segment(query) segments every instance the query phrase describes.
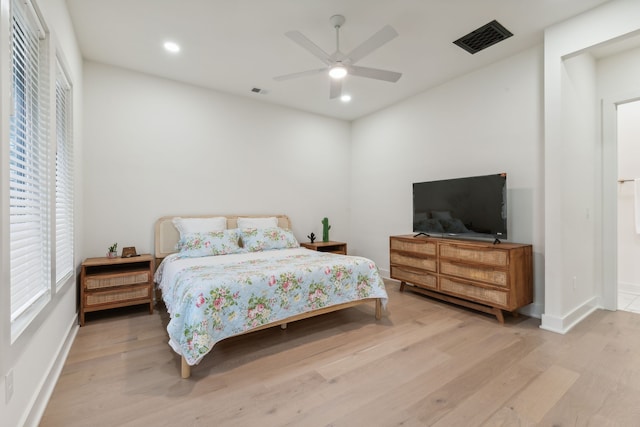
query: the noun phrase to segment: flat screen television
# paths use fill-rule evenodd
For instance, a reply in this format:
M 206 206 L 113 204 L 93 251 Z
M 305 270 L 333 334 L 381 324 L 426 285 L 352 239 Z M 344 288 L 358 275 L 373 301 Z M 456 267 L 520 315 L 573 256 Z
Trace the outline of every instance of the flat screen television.
M 423 233 L 431 236 L 445 237 L 475 238 L 482 239 L 487 238 L 503 240 L 507 239 L 507 208 L 506 173 L 499 173 L 490 175 L 467 177 L 417 183 L 413 183 L 413 233 Z

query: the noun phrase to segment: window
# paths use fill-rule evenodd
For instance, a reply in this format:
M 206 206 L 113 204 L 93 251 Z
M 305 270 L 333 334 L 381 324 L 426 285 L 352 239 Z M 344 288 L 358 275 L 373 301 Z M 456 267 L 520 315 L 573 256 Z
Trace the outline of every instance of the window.
M 58 287 L 65 283 L 74 271 L 73 240 L 73 155 L 72 129 L 71 88 L 68 80 L 59 62 L 58 61 L 56 76 L 56 100 L 55 104 L 56 114 L 56 166 L 55 227 L 56 249 L 55 254 L 56 264 L 56 286 Z
M 14 0 L 11 4 L 12 103 L 13 107 L 10 124 L 9 152 L 10 240 L 10 270 L 12 341 L 23 330 L 50 298 L 51 290 L 50 256 L 49 171 L 48 129 L 47 62 L 45 33 L 33 8 L 23 1 Z

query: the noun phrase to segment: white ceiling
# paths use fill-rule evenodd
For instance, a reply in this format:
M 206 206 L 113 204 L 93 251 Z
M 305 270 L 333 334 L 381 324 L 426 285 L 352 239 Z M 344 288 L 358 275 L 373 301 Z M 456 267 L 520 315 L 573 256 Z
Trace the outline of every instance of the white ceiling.
M 112 0 L 66 0 L 84 58 L 253 99 L 347 120 L 352 120 L 388 106 L 458 76 L 500 60 L 543 41 L 543 29 L 609 0 Z M 275 76 L 322 67 L 323 63 L 283 35 L 286 31 L 298 30 L 330 54 L 335 50 L 335 32 L 328 19 L 335 14 L 343 14 L 347 20 L 340 33 L 341 51 L 348 52 L 388 23 L 395 28 L 399 36 L 361 60 L 358 65 L 403 72 L 403 76 L 395 83 L 348 76 L 343 89 L 354 97 L 349 104 L 329 99 L 329 76 L 317 75 L 279 82 L 272 80 Z M 515 35 L 474 55 L 454 45 L 453 41 L 495 19 Z M 181 52 L 173 55 L 164 51 L 162 45 L 167 39 L 181 44 Z M 253 87 L 263 89 L 265 93 L 251 93 Z

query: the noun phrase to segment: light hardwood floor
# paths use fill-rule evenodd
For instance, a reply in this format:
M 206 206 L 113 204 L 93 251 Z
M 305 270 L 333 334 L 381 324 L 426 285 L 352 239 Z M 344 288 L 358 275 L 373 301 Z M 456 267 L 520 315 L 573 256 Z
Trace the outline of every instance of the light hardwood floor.
M 373 304 L 290 324 L 287 330 L 275 328 L 220 342 L 185 381 L 180 378 L 180 358 L 168 347 L 166 331 L 167 313 L 162 307 L 152 315 L 142 306 L 88 315 L 86 326 L 81 327 L 40 426 L 372 426 L 640 426 L 640 314 L 598 311 L 564 336 L 541 330 L 537 319 L 506 316 L 504 327 L 496 322 L 495 317 L 452 306 L 408 292 L 398 293 L 398 283 L 387 283 L 390 300 L 387 312 L 381 321 L 375 321 Z

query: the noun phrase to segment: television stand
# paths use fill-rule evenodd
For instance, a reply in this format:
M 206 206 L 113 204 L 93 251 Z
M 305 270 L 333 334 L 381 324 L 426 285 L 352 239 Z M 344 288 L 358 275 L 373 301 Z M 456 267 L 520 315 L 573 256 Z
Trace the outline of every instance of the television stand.
M 517 309 L 533 302 L 533 285 L 532 246 L 528 244 L 520 244 L 504 242 L 499 245 L 493 244 L 489 241 L 479 241 L 430 237 L 418 238 L 409 235 L 390 237 L 390 278 L 400 281 L 400 291 L 410 289 L 420 294 L 495 315 L 499 323 L 504 323 L 503 310 L 515 314 Z
M 422 232 L 420 232 L 414 235 L 413 236 L 413 237 L 417 237 L 423 235 L 421 236 L 430 237 L 430 235 L 426 233 Z

